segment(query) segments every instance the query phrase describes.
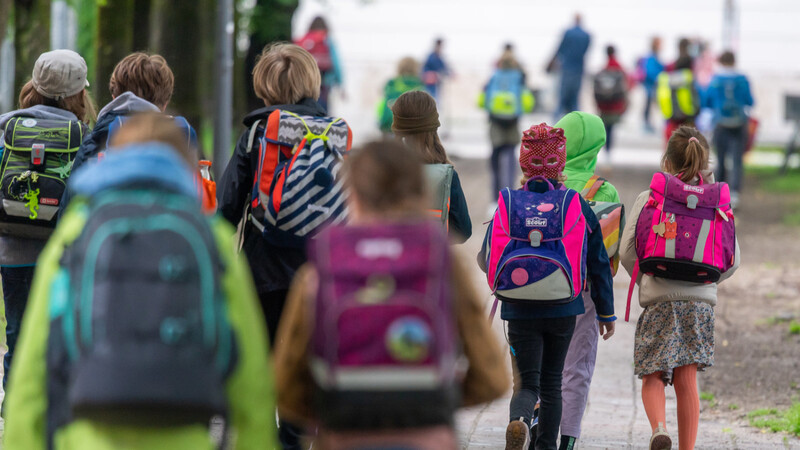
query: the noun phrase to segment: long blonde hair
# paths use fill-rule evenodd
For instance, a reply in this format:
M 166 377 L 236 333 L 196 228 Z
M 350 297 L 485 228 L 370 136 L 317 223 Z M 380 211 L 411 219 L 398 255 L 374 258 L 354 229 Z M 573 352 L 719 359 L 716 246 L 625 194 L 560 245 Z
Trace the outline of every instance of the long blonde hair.
M 668 142 L 666 150 L 662 158 L 661 166 L 664 171 L 680 176 L 681 181 L 688 183 L 700 174 L 700 172 L 708 169 L 709 161 L 709 145 L 706 139 L 697 129 L 687 126 L 681 126 L 673 133 Z

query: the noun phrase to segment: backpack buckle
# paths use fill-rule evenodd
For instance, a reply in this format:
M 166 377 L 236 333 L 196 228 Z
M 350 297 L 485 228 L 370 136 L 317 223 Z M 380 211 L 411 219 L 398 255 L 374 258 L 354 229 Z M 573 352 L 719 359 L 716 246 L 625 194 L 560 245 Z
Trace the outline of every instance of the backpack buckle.
M 543 237 L 543 233 L 539 230 L 532 230 L 529 234 L 528 236 L 532 247 L 539 247 L 541 244 Z
M 31 166 L 40 166 L 44 164 L 45 158 L 45 145 L 41 143 L 37 143 L 32 145 L 31 152 Z
M 692 210 L 696 209 L 699 199 L 696 195 L 692 194 L 688 196 L 686 200 L 687 204 L 687 208 Z

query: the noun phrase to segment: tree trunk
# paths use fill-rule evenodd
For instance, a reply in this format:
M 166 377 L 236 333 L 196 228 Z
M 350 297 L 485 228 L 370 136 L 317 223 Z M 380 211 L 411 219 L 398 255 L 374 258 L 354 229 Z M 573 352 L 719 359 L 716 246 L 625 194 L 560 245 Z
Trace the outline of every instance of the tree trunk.
M 279 41 L 291 41 L 292 35 L 291 23 L 293 14 L 298 6 L 298 0 L 258 0 L 254 9 L 250 25 L 250 45 L 245 58 L 245 84 L 247 91 L 247 104 L 250 111 L 264 106 L 263 100 L 257 98 L 253 89 L 252 71 L 255 65 L 258 56 L 266 45 Z
M 39 55 L 49 50 L 50 44 L 50 0 L 14 0 L 15 18 L 14 22 L 15 32 L 15 71 L 14 92 L 18 94 L 22 86 L 30 79 L 34 64 Z
M 168 110 L 186 117 L 191 125 L 198 128 L 202 121 L 202 96 L 210 96 L 210 91 L 202 91 L 200 82 L 201 58 L 200 52 L 202 39 L 200 37 L 202 32 L 213 34 L 213 30 L 202 30 L 201 14 L 197 2 L 153 0 L 154 28 L 159 31 L 159 39 L 153 50 L 161 54 L 167 61 L 175 76 L 175 88 Z
M 133 25 L 133 38 L 132 45 L 134 51 L 148 51 L 150 47 L 150 40 L 151 28 L 150 30 L 152 4 L 152 0 L 134 0 Z
M 10 20 L 10 16 L 12 4 L 12 0 L 0 0 L 0 44 L 6 37 L 8 27 Z
M 95 98 L 101 107 L 111 100 L 111 95 L 108 89 L 108 82 L 115 66 L 120 60 L 133 51 L 133 29 L 131 21 L 134 11 L 134 5 L 133 0 L 114 0 L 105 2 L 98 8 L 98 25 L 96 70 L 94 80 L 97 84 L 94 89 Z

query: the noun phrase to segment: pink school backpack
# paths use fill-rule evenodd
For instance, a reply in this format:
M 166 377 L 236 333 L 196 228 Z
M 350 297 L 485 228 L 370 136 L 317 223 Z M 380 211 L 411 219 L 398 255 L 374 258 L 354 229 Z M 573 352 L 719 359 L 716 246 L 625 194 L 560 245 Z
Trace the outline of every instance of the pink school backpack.
M 310 243 L 309 256 L 318 273 L 319 284 L 313 310 L 313 332 L 310 349 L 312 373 L 317 386 L 316 399 L 322 425 L 331 430 L 401 428 L 451 422 L 458 403 L 456 322 L 450 288 L 451 278 L 448 240 L 440 224 L 427 222 L 365 226 L 331 226 Z
M 528 191 L 529 187 L 537 178 L 532 179 L 522 190 L 503 189 L 498 197 L 498 208 L 490 225 L 490 231 L 486 244 L 487 281 L 496 298 L 502 301 L 533 305 L 551 305 L 571 302 L 581 291 L 585 285 L 588 230 L 582 212 L 579 193 L 570 189 L 556 189 L 548 180 L 539 177 L 548 184 L 549 190 L 542 193 Z
M 637 260 L 629 290 L 626 321 L 629 317 L 631 294 L 639 271 L 652 276 L 670 279 L 701 283 L 717 282 L 721 275 L 733 266 L 735 255 L 735 227 L 733 211 L 730 206 L 730 194 L 728 185 L 722 182 L 705 184 L 701 176 L 699 185 L 692 185 L 682 182 L 679 177 L 663 173 L 655 173 L 651 182 L 649 198 L 638 218 L 635 234 Z

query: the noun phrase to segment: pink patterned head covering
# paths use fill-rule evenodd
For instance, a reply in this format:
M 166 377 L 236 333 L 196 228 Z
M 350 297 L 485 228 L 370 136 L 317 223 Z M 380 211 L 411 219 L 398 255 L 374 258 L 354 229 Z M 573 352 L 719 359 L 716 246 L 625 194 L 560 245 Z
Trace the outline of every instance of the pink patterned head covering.
M 550 127 L 545 123 L 540 123 L 523 132 L 522 142 L 520 154 L 520 165 L 525 177 L 530 178 L 538 176 L 543 176 L 548 179 L 558 179 L 566 164 L 566 153 L 565 146 L 566 140 L 564 136 L 563 129 Z

